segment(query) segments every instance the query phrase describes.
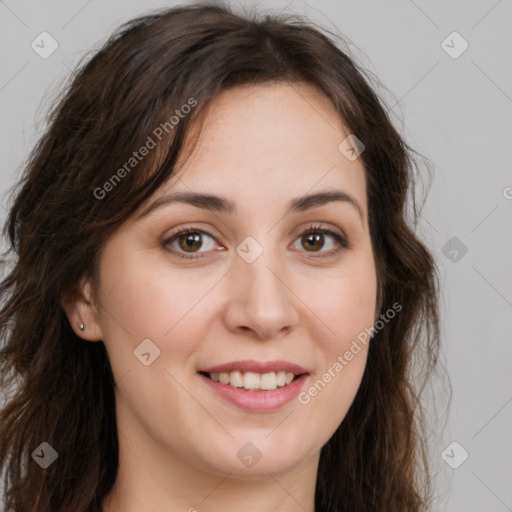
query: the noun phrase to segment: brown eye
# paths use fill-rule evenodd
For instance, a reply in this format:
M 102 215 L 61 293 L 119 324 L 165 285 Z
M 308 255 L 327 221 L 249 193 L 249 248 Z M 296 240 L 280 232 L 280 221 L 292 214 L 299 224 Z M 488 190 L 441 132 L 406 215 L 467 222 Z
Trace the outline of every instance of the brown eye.
M 349 245 L 346 239 L 341 235 L 331 230 L 322 228 L 318 226 L 311 226 L 308 230 L 302 233 L 299 238 L 300 240 L 300 246 L 310 253 L 319 253 L 317 257 L 324 257 L 332 256 L 338 253 L 340 250 L 349 248 Z M 326 245 L 326 239 L 328 250 L 323 250 Z
M 215 239 L 205 231 L 191 227 L 188 227 L 168 237 L 162 244 L 168 250 L 179 258 L 188 258 L 188 259 L 204 257 L 207 253 L 215 248 Z M 333 256 L 343 249 L 349 248 L 347 240 L 341 235 L 331 230 L 319 227 L 311 226 L 310 229 L 302 233 L 297 240 L 300 240 L 300 249 L 310 253 L 317 253 L 313 257 L 326 257 Z M 210 241 L 210 247 L 208 247 L 208 238 Z M 331 250 L 321 250 L 326 247 Z M 220 246 L 217 250 L 224 250 Z
M 215 241 L 213 237 L 207 233 L 201 230 L 192 228 L 186 228 L 172 235 L 163 242 L 163 246 L 165 247 L 178 257 L 185 258 L 194 258 L 203 257 L 203 253 L 207 252 L 215 247 Z
M 198 249 L 202 246 L 201 235 L 196 231 L 194 232 L 189 232 L 184 234 L 180 234 L 177 239 L 178 240 L 178 244 L 180 248 L 187 252 L 193 252 Z
M 309 233 L 302 235 L 302 240 L 303 246 L 308 249 L 320 249 L 324 246 L 323 233 Z

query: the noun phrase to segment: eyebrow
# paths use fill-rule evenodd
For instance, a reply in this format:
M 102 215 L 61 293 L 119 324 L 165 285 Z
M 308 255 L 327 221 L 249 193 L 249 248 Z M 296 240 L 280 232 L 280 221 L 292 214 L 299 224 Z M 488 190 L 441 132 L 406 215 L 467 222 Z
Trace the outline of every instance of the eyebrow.
M 237 213 L 237 206 L 231 201 L 222 197 L 210 194 L 184 191 L 162 196 L 156 199 L 139 214 L 137 218 L 139 219 L 148 215 L 152 212 L 166 205 L 174 203 L 182 203 L 189 204 L 195 207 L 220 213 L 228 213 L 233 214 Z M 337 190 L 326 190 L 320 192 L 291 199 L 286 214 L 293 213 L 303 212 L 313 208 L 319 207 L 331 202 L 344 202 L 350 204 L 358 213 L 364 224 L 364 218 L 362 209 L 357 200 L 345 192 Z

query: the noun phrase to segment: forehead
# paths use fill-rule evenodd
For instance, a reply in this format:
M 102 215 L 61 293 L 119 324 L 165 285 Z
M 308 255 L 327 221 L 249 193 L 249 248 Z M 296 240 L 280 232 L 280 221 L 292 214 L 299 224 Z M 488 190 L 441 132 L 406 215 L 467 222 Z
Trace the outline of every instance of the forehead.
M 331 102 L 313 86 L 306 84 L 277 83 L 239 86 L 224 91 L 215 98 L 205 117 L 198 142 L 189 158 L 179 168 L 166 187 L 166 191 L 202 191 L 234 198 L 237 203 L 251 204 L 257 202 L 264 205 L 287 202 L 289 197 L 296 197 L 318 189 L 337 188 L 357 197 L 362 207 L 366 210 L 366 191 L 364 167 L 359 159 L 350 162 L 337 147 L 349 134 Z

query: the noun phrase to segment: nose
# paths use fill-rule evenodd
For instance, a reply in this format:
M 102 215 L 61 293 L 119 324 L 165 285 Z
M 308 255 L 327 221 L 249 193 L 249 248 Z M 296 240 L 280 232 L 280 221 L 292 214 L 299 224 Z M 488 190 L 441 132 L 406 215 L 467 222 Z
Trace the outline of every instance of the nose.
M 239 256 L 235 258 L 234 267 L 230 274 L 230 297 L 226 304 L 224 315 L 224 320 L 230 331 L 250 331 L 255 338 L 262 339 L 267 339 L 284 334 L 291 330 L 298 324 L 299 318 L 297 307 L 298 298 L 289 284 L 290 278 L 278 255 L 269 250 L 265 250 L 254 262 L 249 263 Z

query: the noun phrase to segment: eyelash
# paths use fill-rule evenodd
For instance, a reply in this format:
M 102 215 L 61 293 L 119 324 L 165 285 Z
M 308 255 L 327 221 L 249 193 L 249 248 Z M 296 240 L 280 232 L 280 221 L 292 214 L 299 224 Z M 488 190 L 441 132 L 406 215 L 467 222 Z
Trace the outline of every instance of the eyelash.
M 310 228 L 299 234 L 297 238 L 304 236 L 306 234 L 323 234 L 330 235 L 339 244 L 338 248 L 327 253 L 316 256 L 309 256 L 313 258 L 320 258 L 333 256 L 344 249 L 349 249 L 350 247 L 346 238 L 339 234 L 331 230 L 312 225 L 311 224 Z M 201 229 L 196 228 L 192 226 L 187 226 L 187 227 L 177 232 L 172 234 L 162 242 L 162 245 L 179 258 L 186 259 L 197 259 L 205 256 L 190 256 L 185 254 L 172 248 L 169 248 L 170 243 L 176 238 L 184 234 L 196 232 L 208 235 L 213 239 L 216 239 L 207 232 Z

